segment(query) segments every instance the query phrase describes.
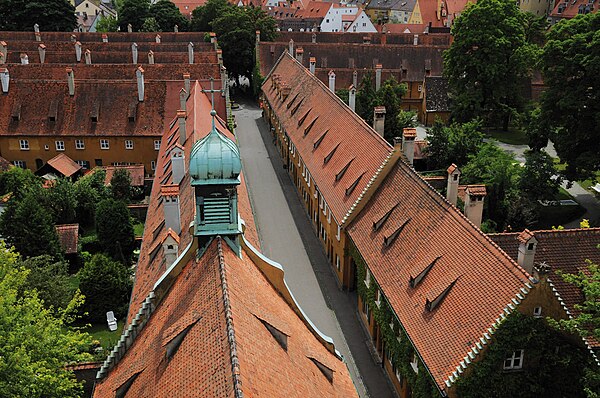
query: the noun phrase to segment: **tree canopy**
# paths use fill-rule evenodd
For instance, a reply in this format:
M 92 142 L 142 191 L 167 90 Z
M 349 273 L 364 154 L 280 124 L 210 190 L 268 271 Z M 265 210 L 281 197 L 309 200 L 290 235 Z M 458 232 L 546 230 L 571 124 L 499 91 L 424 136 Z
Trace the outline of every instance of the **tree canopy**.
M 454 40 L 451 46 L 444 54 L 444 75 L 448 77 L 450 92 L 452 99 L 452 118 L 457 121 L 468 121 L 477 117 L 482 118 L 485 126 L 500 126 L 507 131 L 510 117 L 522 108 L 523 102 L 521 85 L 528 73 L 530 65 L 535 56 L 535 46 L 528 44 L 526 29 L 529 25 L 529 21 L 519 9 L 515 2 L 510 0 L 481 0 L 467 6 L 454 23 L 452 29 Z
M 188 29 L 189 22 L 181 13 L 176 5 L 169 0 L 160 0 L 150 6 L 148 16 L 154 18 L 158 27 L 157 31 L 174 31 L 174 26 L 177 25 L 179 31 L 184 31 Z
M 131 197 L 131 178 L 128 170 L 124 169 L 116 169 L 111 179 L 110 184 L 112 194 L 114 198 L 118 200 L 122 200 L 127 202 Z
M 140 31 L 146 18 L 149 17 L 150 4 L 150 0 L 123 0 L 122 4 L 119 8 L 118 19 L 118 24 L 121 31 L 127 32 L 128 24 L 131 24 L 133 31 Z
M 68 263 L 64 261 L 57 261 L 47 254 L 35 257 L 31 257 L 20 262 L 23 268 L 29 271 L 26 280 L 26 290 L 36 290 L 39 298 L 42 300 L 46 308 L 64 309 L 68 306 L 75 294 L 75 289 L 70 283 L 68 277 Z
M 133 226 L 131 222 L 130 213 L 125 203 L 121 201 L 112 199 L 105 199 L 98 204 L 96 212 L 96 228 L 98 239 L 103 250 L 106 253 L 116 260 L 121 261 L 125 264 L 129 264 L 135 245 L 135 238 Z
M 0 369 L 0 397 L 38 397 L 61 398 L 80 397 L 82 391 L 81 384 L 77 382 L 73 374 L 64 367 L 67 362 L 89 361 L 93 358 L 90 352 L 91 336 L 70 329 L 67 323 L 67 312 L 58 317 L 44 307 L 36 292 L 26 290 L 28 271 L 16 264 L 18 255 L 0 243 L 0 317 L 0 358 L 2 358 Z M 70 311 L 82 301 L 79 295 L 68 306 Z
M 549 31 L 542 55 L 542 69 L 546 89 L 542 97 L 542 112 L 541 119 L 548 121 L 549 125 L 545 135 L 553 141 L 558 155 L 567 164 L 565 175 L 570 181 L 588 177 L 594 172 L 600 169 L 600 104 L 598 93 L 600 86 L 600 26 L 600 13 L 579 15 L 572 19 L 559 22 Z
M 33 1 L 25 0 L 0 0 L 0 30 L 19 31 L 33 31 L 34 24 L 37 23 L 41 31 L 73 31 L 77 26 L 74 6 L 67 0 L 37 0 Z
M 430 168 L 435 169 L 445 169 L 453 163 L 460 167 L 464 166 L 469 160 L 470 156 L 478 152 L 483 143 L 484 135 L 480 132 L 481 126 L 478 120 L 473 121 L 462 124 L 454 123 L 449 126 L 445 126 L 440 120 L 436 120 L 433 127 L 427 131 L 427 138 L 428 144 L 426 148 L 428 156 L 427 160 Z

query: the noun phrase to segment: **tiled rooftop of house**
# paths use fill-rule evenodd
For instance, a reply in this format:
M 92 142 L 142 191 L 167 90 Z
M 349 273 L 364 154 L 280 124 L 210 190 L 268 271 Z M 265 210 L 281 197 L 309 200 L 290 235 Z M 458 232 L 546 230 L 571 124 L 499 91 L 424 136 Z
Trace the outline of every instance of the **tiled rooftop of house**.
M 285 52 L 263 84 L 263 92 L 276 113 L 285 131 L 311 174 L 317 188 L 329 207 L 339 226 L 343 223 L 347 214 L 351 209 L 371 179 L 392 153 L 392 147 L 321 82 L 304 67 Z M 279 92 L 285 84 L 290 88 L 289 95 L 280 97 Z
M 104 166 L 100 168 L 106 172 L 105 179 L 105 185 L 110 185 L 111 180 L 116 170 L 126 170 L 129 174 L 131 181 L 131 186 L 138 187 L 144 186 L 144 180 L 145 174 L 143 165 L 131 165 L 127 166 Z
M 560 0 L 555 3 L 555 8 L 550 12 L 550 17 L 558 19 L 569 19 L 581 14 L 593 13 L 598 12 L 599 7 L 596 3 L 589 0 Z
M 47 163 L 53 168 L 60 173 L 65 177 L 70 177 L 82 169 L 82 166 L 78 164 L 66 155 L 61 153 L 50 159 Z
M 63 224 L 61 225 L 57 225 L 55 226 L 61 247 L 66 254 L 72 254 L 77 253 L 78 249 L 79 224 Z
M 348 228 L 348 234 L 371 271 L 385 298 L 394 310 L 440 390 L 450 386 L 467 355 L 478 352 L 477 345 L 486 344 L 501 314 L 529 289 L 529 275 L 501 250 L 495 244 L 431 187 L 407 164 L 399 160 L 363 209 Z

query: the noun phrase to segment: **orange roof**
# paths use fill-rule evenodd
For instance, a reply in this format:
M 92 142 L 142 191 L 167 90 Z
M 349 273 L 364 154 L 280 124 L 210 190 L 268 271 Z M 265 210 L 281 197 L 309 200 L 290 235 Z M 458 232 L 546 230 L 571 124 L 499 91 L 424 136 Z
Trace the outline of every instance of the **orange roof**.
M 324 18 L 327 13 L 332 6 L 332 2 L 310 1 L 305 4 L 304 9 L 300 9 L 296 11 L 295 16 L 298 17 L 307 19 L 310 18 Z
M 55 227 L 57 232 L 61 247 L 66 254 L 72 254 L 77 253 L 78 249 L 78 242 L 79 224 L 64 224 L 62 225 L 56 225 Z
M 64 153 L 60 153 L 48 161 L 47 163 L 64 176 L 69 177 L 81 170 L 82 166 L 79 165 L 66 155 Z
M 131 181 L 131 186 L 144 186 L 144 178 L 145 176 L 144 165 L 131 165 L 127 166 L 105 166 L 101 167 L 106 173 L 104 185 L 109 186 L 114 173 L 117 169 L 121 169 L 126 170 L 129 174 Z
M 469 195 L 474 196 L 486 196 L 486 189 L 485 185 L 470 185 L 466 186 L 466 191 L 468 191 Z
M 349 235 L 371 271 L 374 278 L 402 324 L 427 368 L 440 389 L 450 386 L 455 379 L 454 373 L 463 359 L 485 335 L 508 305 L 531 287 L 528 274 L 428 184 L 410 167 L 402 161 L 398 161 L 361 212 L 348 228 Z M 432 301 L 446 288 L 450 289 L 440 303 L 431 310 Z M 429 270 L 415 287 L 411 287 L 410 281 L 431 266 Z M 393 209 L 378 230 L 374 230 L 374 224 Z
M 586 7 L 590 7 L 589 13 L 594 13 L 598 11 L 598 7 L 593 3 L 591 3 L 587 0 L 580 0 L 560 1 L 560 0 L 555 3 L 555 6 L 550 15 L 552 18 L 561 19 L 569 19 L 574 17 L 580 14 L 580 9 L 584 11 L 586 10 Z
M 376 29 L 380 32 L 384 32 L 388 34 L 396 34 L 407 33 L 420 34 L 424 32 L 426 24 L 409 24 L 391 23 L 387 23 L 382 25 L 376 25 Z
M 295 148 L 311 174 L 319 191 L 327 203 L 338 224 L 342 224 L 350 211 L 380 167 L 391 156 L 393 149 L 389 144 L 346 105 L 320 81 L 297 61 L 285 52 L 263 84 L 262 90 Z M 272 76 L 279 75 L 291 86 L 291 93 L 283 100 L 278 96 Z M 344 170 L 340 178 L 340 170 Z

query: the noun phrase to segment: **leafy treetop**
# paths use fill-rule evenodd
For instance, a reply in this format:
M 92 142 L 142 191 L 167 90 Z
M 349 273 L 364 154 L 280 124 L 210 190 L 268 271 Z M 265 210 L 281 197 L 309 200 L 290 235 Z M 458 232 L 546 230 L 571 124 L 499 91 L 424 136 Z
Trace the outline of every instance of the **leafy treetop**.
M 37 0 L 33 1 L 27 0 L 0 0 L 0 30 L 5 31 L 33 31 L 34 24 L 37 23 L 41 31 L 73 31 L 77 25 L 75 15 L 75 9 L 69 0 Z

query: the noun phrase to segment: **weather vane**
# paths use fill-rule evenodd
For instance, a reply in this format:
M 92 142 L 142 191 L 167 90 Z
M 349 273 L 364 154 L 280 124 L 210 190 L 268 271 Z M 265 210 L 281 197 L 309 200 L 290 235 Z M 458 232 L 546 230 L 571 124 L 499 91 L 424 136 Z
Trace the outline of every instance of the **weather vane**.
M 215 120 L 216 112 L 214 108 L 214 93 L 217 92 L 222 93 L 224 89 L 214 89 L 214 80 L 211 76 L 210 81 L 210 90 L 202 90 L 202 92 L 211 94 L 211 111 L 210 113 L 212 117 L 212 126 L 214 130 L 215 128 Z

